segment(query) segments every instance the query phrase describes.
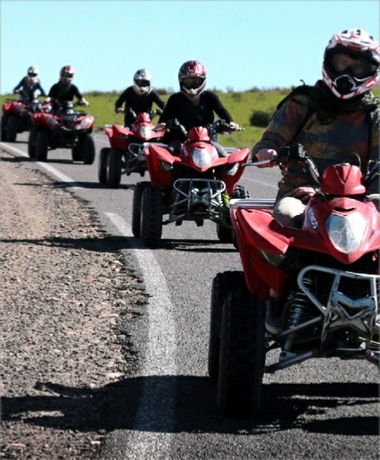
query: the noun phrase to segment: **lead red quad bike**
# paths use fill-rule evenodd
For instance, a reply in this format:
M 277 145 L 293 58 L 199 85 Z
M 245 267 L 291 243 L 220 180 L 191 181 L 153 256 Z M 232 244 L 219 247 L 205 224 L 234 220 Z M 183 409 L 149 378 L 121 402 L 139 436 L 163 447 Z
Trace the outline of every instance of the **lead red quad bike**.
M 2 107 L 1 132 L 1 140 L 9 142 L 15 142 L 18 134 L 30 130 L 32 126 L 32 117 L 34 113 L 50 112 L 51 108 L 50 103 L 40 101 L 36 98 L 31 99 L 33 100 L 27 101 L 11 99 L 6 99 Z
M 95 161 L 95 143 L 92 134 L 94 121 L 94 117 L 83 111 L 75 110 L 74 105 L 71 101 L 65 101 L 55 112 L 45 113 L 35 113 L 32 117 L 32 127 L 30 131 L 28 142 L 28 151 L 29 157 L 34 158 L 39 161 L 46 161 L 49 151 L 59 148 L 70 148 L 73 162 L 81 161 L 85 164 L 90 165 Z
M 302 228 L 283 227 L 272 218 L 274 200 L 232 200 L 230 204 L 232 222 L 235 230 L 243 271 L 229 271 L 217 274 L 213 281 L 211 300 L 211 319 L 209 343 L 209 375 L 212 381 L 217 383 L 217 403 L 219 411 L 226 416 L 247 417 L 254 416 L 260 412 L 263 373 L 272 373 L 298 364 L 306 360 L 337 357 L 343 360 L 365 360 L 378 366 L 380 361 L 379 339 L 380 329 L 379 303 L 380 299 L 379 255 L 380 241 L 380 220 L 378 211 L 366 195 L 366 187 L 379 173 L 379 162 L 373 162 L 365 180 L 358 166 L 348 163 L 329 166 L 320 178 L 311 158 L 298 145 L 281 149 L 277 162 L 285 166 L 290 161 L 296 161 L 306 166 L 320 184 L 315 195 L 306 206 Z M 287 301 L 283 312 L 284 329 L 275 336 L 265 331 L 265 305 L 270 288 L 287 293 Z M 278 361 L 266 365 L 267 353 L 275 349 L 279 350 Z
M 101 184 L 104 184 L 111 188 L 118 188 L 120 184 L 122 173 L 128 176 L 132 173 L 137 173 L 144 176 L 147 169 L 146 162 L 143 152 L 143 143 L 148 141 L 151 142 L 157 142 L 161 141 L 165 131 L 162 130 L 158 131 L 154 130 L 155 126 L 151 121 L 155 116 L 161 114 L 160 109 L 147 113 L 135 114 L 135 121 L 130 128 L 115 124 L 106 127 L 105 131 L 110 143 L 110 147 L 102 148 L 99 155 L 98 172 L 98 179 Z
M 224 243 L 234 243 L 234 236 L 229 214 L 229 198 L 250 198 L 249 193 L 238 182 L 244 170 L 243 164 L 248 160 L 249 149 L 225 148 L 227 157 L 219 157 L 217 149 L 209 139 L 216 133 L 227 133 L 231 131 L 227 123 L 222 120 L 218 120 L 207 128 L 203 127 L 191 128 L 187 140 L 182 143 L 178 152 L 174 152 L 169 145 L 149 143 L 145 144 L 144 153 L 151 182 L 145 181 L 136 184 L 133 197 L 132 231 L 135 237 L 141 238 L 143 244 L 149 247 L 156 247 L 161 239 L 163 225 L 174 223 L 178 226 L 185 221 L 193 221 L 198 226 L 202 226 L 206 219 L 216 222 L 218 239 Z M 172 129 L 178 129 L 185 134 L 186 130 L 178 123 L 174 123 Z

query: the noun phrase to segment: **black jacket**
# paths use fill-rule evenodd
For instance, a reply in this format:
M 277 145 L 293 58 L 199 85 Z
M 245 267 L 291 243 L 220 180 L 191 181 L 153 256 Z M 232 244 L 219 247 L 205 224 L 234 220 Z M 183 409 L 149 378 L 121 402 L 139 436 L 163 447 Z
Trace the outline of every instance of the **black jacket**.
M 76 85 L 70 84 L 69 86 L 61 84 L 62 83 L 58 82 L 51 87 L 49 91 L 48 96 L 52 99 L 53 107 L 54 109 L 58 108 L 60 104 L 65 101 L 73 101 L 75 96 L 80 101 L 83 97 Z
M 36 83 L 30 84 L 28 78 L 29 77 L 24 76 L 21 80 L 17 86 L 15 87 L 13 91 L 16 91 L 21 89 L 20 94 L 21 98 L 25 100 L 32 100 L 34 97 L 34 93 L 38 90 L 40 91 L 40 95 L 45 96 L 47 95 L 42 87 L 39 78 Z
M 164 110 L 158 122 L 166 122 L 170 120 L 176 119 L 189 131 L 192 127 L 201 126 L 205 126 L 214 121 L 214 112 L 221 119 L 222 119 L 229 123 L 233 121 L 232 117 L 228 111 L 225 108 L 216 94 L 211 91 L 204 91 L 200 96 L 199 104 L 196 107 L 191 100 L 182 92 L 178 92 L 171 95 L 168 100 Z M 177 139 L 183 137 L 178 133 L 174 133 L 172 138 Z
M 158 94 L 155 90 L 151 89 L 149 93 L 141 95 L 136 94 L 132 86 L 129 86 L 119 97 L 115 103 L 115 112 L 119 107 L 120 109 L 124 103 L 125 115 L 125 123 L 126 125 L 134 122 L 135 116 L 127 109 L 131 109 L 137 114 L 146 112 L 149 113 L 152 109 L 153 103 L 156 103 L 159 108 L 164 109 L 165 103 Z

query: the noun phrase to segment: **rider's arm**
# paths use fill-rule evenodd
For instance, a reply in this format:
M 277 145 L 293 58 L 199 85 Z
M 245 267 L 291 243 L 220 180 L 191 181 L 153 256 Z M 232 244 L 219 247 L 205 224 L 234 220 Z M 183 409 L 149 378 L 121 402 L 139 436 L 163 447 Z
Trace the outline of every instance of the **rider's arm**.
M 214 93 L 210 91 L 204 93 L 208 94 L 207 95 L 207 98 L 211 106 L 211 109 L 217 114 L 219 118 L 224 120 L 229 123 L 233 122 L 233 118 L 224 106 L 217 95 Z
M 155 102 L 159 108 L 163 110 L 165 106 L 165 102 L 163 100 L 157 92 L 158 91 L 152 90 L 151 93 L 152 98 L 153 102 Z
M 24 82 L 26 77 L 25 77 L 23 78 L 22 78 L 20 82 L 18 84 L 13 90 L 13 92 L 15 92 L 19 90 L 24 86 Z
M 119 97 L 115 102 L 115 112 L 119 111 L 117 110 L 121 108 L 122 108 L 123 103 L 127 102 L 127 88 Z

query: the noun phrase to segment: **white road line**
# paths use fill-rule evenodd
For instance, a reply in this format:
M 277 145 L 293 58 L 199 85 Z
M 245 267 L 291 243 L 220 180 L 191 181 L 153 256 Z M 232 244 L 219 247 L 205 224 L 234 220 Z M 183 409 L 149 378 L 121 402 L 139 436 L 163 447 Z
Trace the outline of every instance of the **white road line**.
M 71 188 L 81 189 L 85 187 L 83 187 L 68 176 L 65 175 L 52 166 L 44 162 L 36 162 L 37 164 L 44 168 L 52 174 L 57 178 L 64 182 L 69 183 Z M 28 157 L 28 155 L 21 150 L 17 148 L 4 143 L 0 143 L 0 148 L 1 148 L 10 153 L 16 153 L 24 157 Z
M 175 385 L 174 380 L 170 381 L 163 379 L 152 379 L 153 376 L 176 376 L 177 366 L 174 358 L 176 354 L 175 325 L 173 317 L 173 308 L 169 291 L 167 287 L 165 278 L 152 252 L 146 249 L 142 250 L 138 240 L 131 248 L 142 272 L 146 290 L 150 297 L 148 303 L 148 339 L 146 355 L 141 370 L 142 376 L 149 377 L 143 380 L 143 386 L 134 428 L 128 435 L 132 442 L 127 444 L 130 457 L 134 458 L 133 453 L 137 454 L 137 458 L 148 458 L 159 446 L 160 456 L 165 452 L 169 452 L 174 421 Z M 131 226 L 116 213 L 104 213 L 122 234 L 127 237 L 132 237 Z M 148 432 L 152 433 L 165 425 L 166 434 L 162 433 L 156 436 L 151 435 L 148 437 L 143 433 Z

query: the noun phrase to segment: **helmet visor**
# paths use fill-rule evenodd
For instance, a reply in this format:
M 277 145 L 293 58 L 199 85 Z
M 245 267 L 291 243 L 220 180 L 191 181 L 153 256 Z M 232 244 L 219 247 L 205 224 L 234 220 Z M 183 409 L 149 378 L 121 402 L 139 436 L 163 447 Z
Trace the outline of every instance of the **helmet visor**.
M 375 74 L 377 69 L 376 65 L 372 62 L 363 57 L 351 54 L 343 53 L 338 53 L 332 55 L 332 64 L 336 72 L 340 73 L 349 70 L 351 74 L 355 77 L 359 79 L 369 77 Z
M 184 77 L 180 80 L 182 84 L 186 89 L 196 89 L 200 87 L 203 83 L 205 79 L 202 77 Z
M 67 78 L 73 78 L 74 74 L 70 72 L 62 72 L 61 76 Z
M 136 79 L 135 82 L 138 87 L 148 87 L 150 86 L 150 82 L 149 80 L 141 79 Z
M 37 77 L 37 73 L 31 72 L 29 72 L 28 75 L 30 77 Z

